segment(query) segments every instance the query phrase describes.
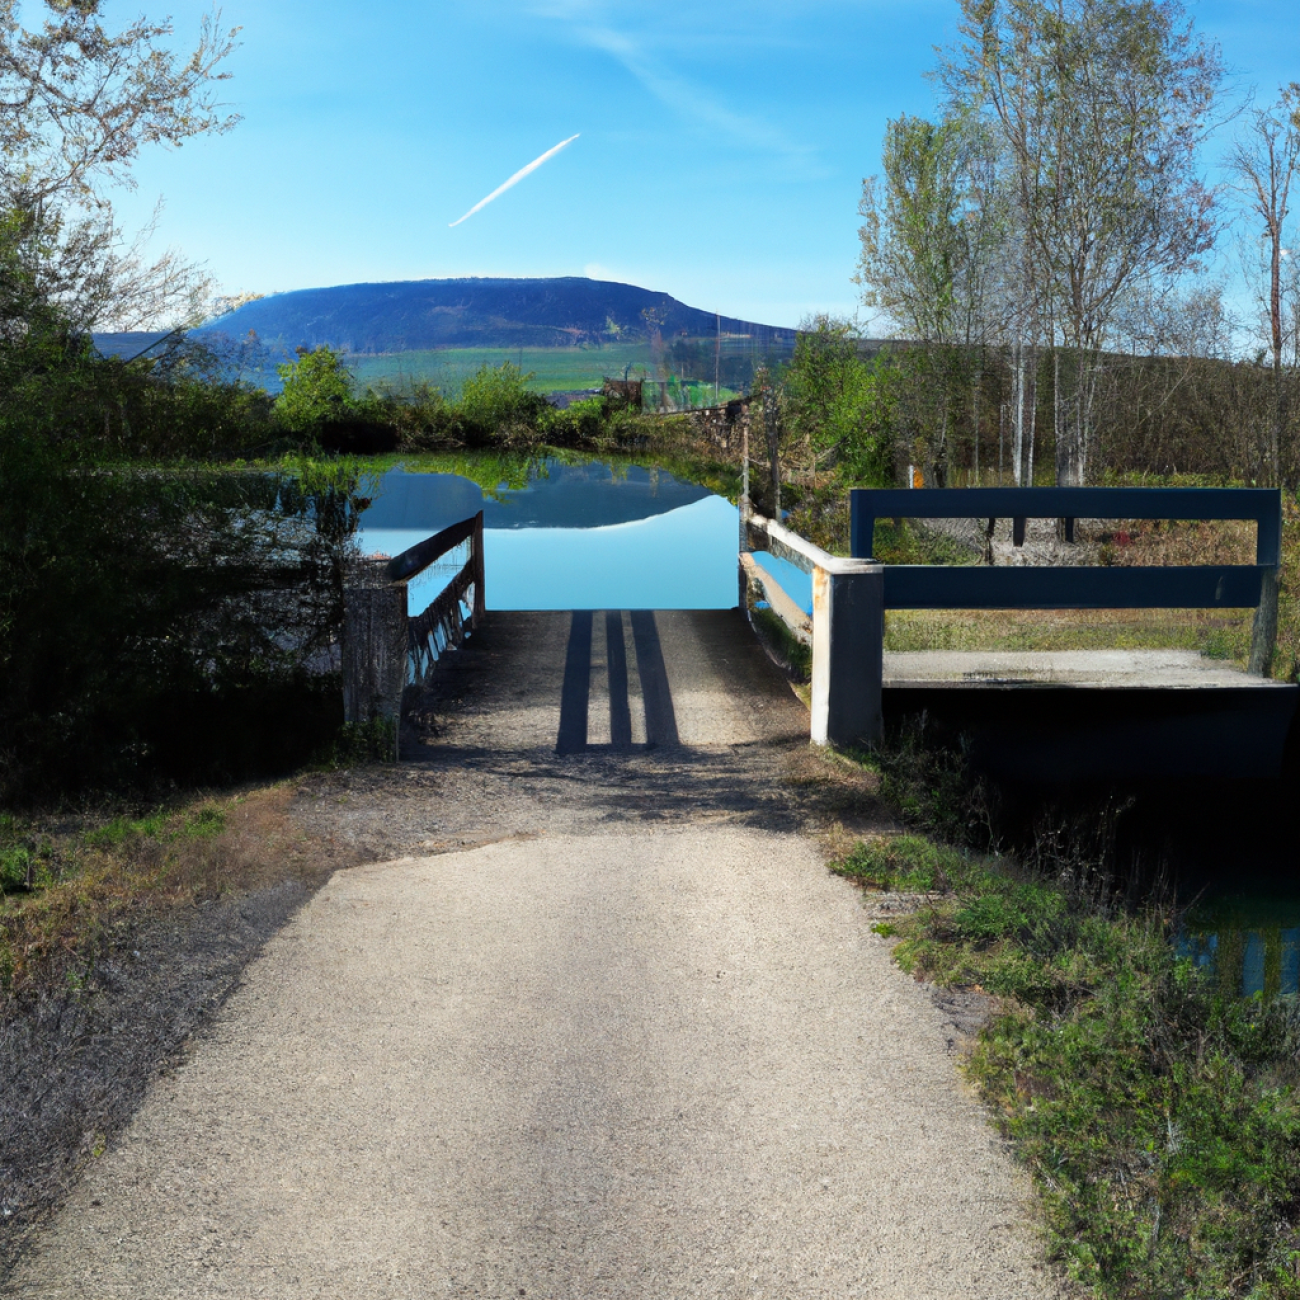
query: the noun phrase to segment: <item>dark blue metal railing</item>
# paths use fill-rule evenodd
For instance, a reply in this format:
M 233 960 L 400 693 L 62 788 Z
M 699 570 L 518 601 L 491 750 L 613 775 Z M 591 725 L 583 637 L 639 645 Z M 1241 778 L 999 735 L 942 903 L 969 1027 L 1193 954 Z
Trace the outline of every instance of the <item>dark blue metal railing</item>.
M 1246 520 L 1258 525 L 1255 565 L 1165 566 L 1007 566 L 885 565 L 884 604 L 886 609 L 1008 609 L 1247 608 L 1260 604 L 1265 574 L 1276 570 L 1281 560 L 1282 507 L 1279 489 L 1163 488 L 972 488 L 968 489 L 854 489 L 851 494 L 851 555 L 869 559 L 873 549 L 875 521 L 880 518 L 1012 518 L 1015 544 L 1023 543 L 1027 518 L 1063 519 L 1067 539 L 1072 541 L 1075 519 Z

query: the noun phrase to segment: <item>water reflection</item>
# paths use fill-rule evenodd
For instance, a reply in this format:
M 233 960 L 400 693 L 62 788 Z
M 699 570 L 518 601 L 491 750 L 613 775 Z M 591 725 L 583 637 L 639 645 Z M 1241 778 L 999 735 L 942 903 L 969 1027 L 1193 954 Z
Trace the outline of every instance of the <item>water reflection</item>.
M 800 569 L 790 561 L 769 552 L 753 552 L 753 560 L 775 579 L 785 593 L 807 614 L 811 616 L 813 611 L 812 575 Z
M 498 610 L 732 608 L 737 602 L 738 518 L 736 508 L 707 489 L 656 470 L 596 463 L 573 465 L 548 460 L 532 468 L 524 485 L 484 491 L 478 484 L 461 475 L 394 470 L 382 476 L 376 501 L 363 515 L 360 542 L 365 553 L 394 555 L 453 522 L 484 510 L 487 607 Z M 412 609 L 443 585 L 459 558 L 449 554 L 442 565 L 411 585 Z
M 1193 911 L 1178 942 L 1178 953 L 1191 958 L 1198 966 L 1215 968 L 1224 987 L 1246 996 L 1300 994 L 1300 908 L 1294 898 L 1240 897 L 1207 904 Z

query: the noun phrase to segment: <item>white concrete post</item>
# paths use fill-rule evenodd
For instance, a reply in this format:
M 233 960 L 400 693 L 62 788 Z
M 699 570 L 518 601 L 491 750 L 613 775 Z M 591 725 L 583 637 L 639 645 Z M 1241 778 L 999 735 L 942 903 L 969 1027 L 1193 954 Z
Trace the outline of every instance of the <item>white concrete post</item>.
M 883 564 L 869 559 L 827 558 L 813 568 L 813 653 L 811 706 L 811 739 L 814 744 L 842 747 L 869 746 L 879 739 L 882 728 L 883 633 L 884 629 Z

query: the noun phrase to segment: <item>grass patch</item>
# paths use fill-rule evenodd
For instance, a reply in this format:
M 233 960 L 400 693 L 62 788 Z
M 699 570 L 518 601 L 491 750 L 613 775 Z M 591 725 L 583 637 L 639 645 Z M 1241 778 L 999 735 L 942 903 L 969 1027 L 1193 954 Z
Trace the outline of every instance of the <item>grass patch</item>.
M 752 607 L 750 611 L 750 619 L 758 635 L 778 662 L 784 665 L 791 676 L 801 682 L 806 683 L 811 680 L 812 662 L 812 649 L 794 635 L 784 621 L 768 607 Z
M 1249 652 L 1253 611 L 1189 610 L 1016 610 L 1012 611 L 892 610 L 886 614 L 885 650 L 894 651 L 956 650 L 1029 651 L 1128 649 L 1188 649 L 1214 658 L 1244 662 Z
M 449 394 L 458 393 L 466 381 L 485 366 L 496 367 L 507 361 L 515 364 L 530 377 L 529 386 L 534 392 L 571 391 L 600 387 L 605 376 L 620 376 L 630 367 L 634 376 L 652 371 L 653 360 L 648 342 L 628 344 L 612 343 L 602 348 L 457 348 L 414 350 L 387 354 L 354 354 L 347 357 L 347 364 L 362 389 L 369 386 L 379 391 L 400 390 L 405 386 L 429 382 Z
M 877 521 L 873 545 L 875 558 L 886 564 L 928 565 L 975 565 L 980 558 L 976 553 L 953 537 L 915 521 L 882 519 Z
M 972 987 L 998 996 L 1002 1008 L 979 1037 L 966 1066 L 1000 1126 L 1036 1179 L 1051 1256 L 1070 1277 L 1099 1297 L 1147 1298 L 1300 1297 L 1300 1016 L 1291 997 L 1239 997 L 1236 978 L 1179 956 L 1172 942 L 1175 916 L 1156 905 L 1127 910 L 1077 856 L 1045 857 L 1036 869 L 956 850 L 919 835 L 860 843 L 833 868 L 867 887 L 930 894 L 925 907 L 877 928 L 898 940 L 893 955 L 906 971 L 944 986 Z
M 282 809 L 290 796 L 287 788 L 272 787 L 250 794 L 216 799 L 203 795 L 137 815 L 120 815 L 108 819 L 57 815 L 25 821 L 9 816 L 0 832 L 0 1019 L 6 1014 L 5 1002 L 62 986 L 67 979 L 83 979 L 121 924 L 145 911 L 188 904 L 311 874 L 301 837 L 292 831 Z
M 857 844 L 847 857 L 831 865 L 835 872 L 870 888 L 893 892 L 926 892 L 951 890 L 966 875 L 966 861 L 958 851 L 938 844 L 922 836 L 909 834 L 875 839 Z

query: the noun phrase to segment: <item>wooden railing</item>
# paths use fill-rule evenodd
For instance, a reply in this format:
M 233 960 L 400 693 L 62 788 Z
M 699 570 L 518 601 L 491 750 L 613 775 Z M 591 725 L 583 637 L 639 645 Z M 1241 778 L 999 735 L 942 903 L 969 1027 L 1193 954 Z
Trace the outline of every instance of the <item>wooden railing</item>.
M 485 615 L 485 573 L 483 543 L 483 515 L 481 511 L 389 559 L 363 559 L 352 566 L 345 587 L 345 612 L 343 641 L 345 721 L 364 724 L 378 718 L 399 722 L 407 689 L 427 684 L 438 659 L 449 648 L 459 647 Z M 468 542 L 469 556 L 426 608 L 416 616 L 409 616 L 408 583 L 443 557 Z
M 408 685 L 426 684 L 439 656 L 449 647 L 459 648 L 470 631 L 477 627 L 484 614 L 483 513 L 454 524 L 397 556 L 386 566 L 390 582 L 405 584 L 451 551 L 468 542 L 469 555 L 465 563 L 423 612 L 408 620 Z

